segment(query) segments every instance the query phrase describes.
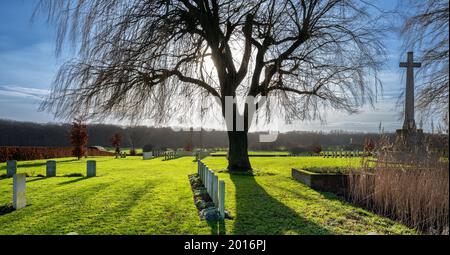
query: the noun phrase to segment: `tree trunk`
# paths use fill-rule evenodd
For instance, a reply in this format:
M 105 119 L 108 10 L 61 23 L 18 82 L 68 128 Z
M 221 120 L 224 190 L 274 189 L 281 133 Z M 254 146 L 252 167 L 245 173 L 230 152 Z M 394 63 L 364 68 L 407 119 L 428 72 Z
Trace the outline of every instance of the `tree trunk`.
M 228 159 L 228 171 L 247 171 L 252 170 L 248 155 L 248 141 L 247 132 L 243 131 L 228 131 L 229 144 Z

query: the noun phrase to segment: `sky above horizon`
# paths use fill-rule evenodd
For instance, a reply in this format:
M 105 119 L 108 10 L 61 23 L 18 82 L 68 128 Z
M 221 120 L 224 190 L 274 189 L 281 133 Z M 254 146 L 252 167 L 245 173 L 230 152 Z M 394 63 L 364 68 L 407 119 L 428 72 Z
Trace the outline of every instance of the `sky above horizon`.
M 38 111 L 39 104 L 48 93 L 53 78 L 58 68 L 69 56 L 73 56 L 73 52 L 65 50 L 59 58 L 55 53 L 55 29 L 46 23 L 46 17 L 40 13 L 35 19 L 31 20 L 36 0 L 1 0 L 0 5 L 0 119 L 7 119 L 45 123 L 50 122 L 61 122 L 48 113 Z M 380 123 L 386 132 L 394 131 L 402 126 L 403 121 L 401 117 L 402 106 L 396 103 L 405 86 L 403 72 L 397 64 L 405 59 L 401 45 L 401 38 L 394 33 L 389 33 L 385 41 L 388 60 L 380 74 L 380 78 L 383 84 L 383 93 L 378 98 L 374 108 L 365 105 L 357 114 L 349 115 L 345 113 L 332 111 L 326 113 L 326 122 L 312 121 L 299 122 L 287 127 L 283 124 L 270 125 L 259 127 L 260 131 L 269 129 L 281 131 L 294 130 L 322 131 L 339 130 L 366 132 L 378 132 Z M 385 0 L 377 2 L 377 6 L 385 10 L 390 10 L 396 6 L 396 1 Z M 429 122 L 424 122 L 423 127 L 426 131 L 431 129 Z M 221 128 L 213 124 L 209 124 L 207 128 Z M 416 115 L 416 121 L 418 125 L 420 116 Z M 124 124 L 113 121 L 109 122 L 113 124 Z

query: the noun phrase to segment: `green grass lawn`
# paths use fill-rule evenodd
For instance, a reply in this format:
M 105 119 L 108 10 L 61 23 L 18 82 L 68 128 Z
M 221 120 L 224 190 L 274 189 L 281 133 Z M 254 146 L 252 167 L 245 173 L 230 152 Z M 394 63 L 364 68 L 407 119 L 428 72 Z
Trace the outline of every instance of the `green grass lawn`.
M 78 161 L 70 158 L 58 159 L 57 172 L 58 177 L 52 178 L 27 177 L 27 192 L 28 206 L 24 209 L 0 216 L 0 234 L 65 234 L 71 232 L 82 234 L 366 234 L 373 231 L 382 234 L 414 234 L 414 231 L 400 224 L 358 208 L 339 200 L 331 194 L 317 192 L 290 178 L 291 167 L 335 166 L 354 165 L 360 164 L 358 159 L 330 159 L 314 157 L 284 158 L 251 158 L 252 166 L 258 170 L 259 176 L 230 175 L 225 172 L 218 173 L 219 178 L 226 181 L 226 208 L 235 219 L 219 223 L 213 223 L 199 220 L 187 176 L 198 169 L 191 156 L 168 161 L 157 159 L 144 161 L 139 157 L 128 157 L 124 159 L 115 159 L 111 157 L 97 157 L 97 177 L 92 178 L 76 177 L 61 177 L 67 174 L 79 173 L 86 174 L 86 160 Z M 26 172 L 31 175 L 45 174 L 45 160 L 18 162 L 19 172 Z M 12 202 L 12 178 L 0 180 L 0 206 Z M 211 168 L 221 171 L 226 165 L 226 158 L 207 158 L 203 161 Z M 0 175 L 6 172 L 6 163 L 0 163 Z

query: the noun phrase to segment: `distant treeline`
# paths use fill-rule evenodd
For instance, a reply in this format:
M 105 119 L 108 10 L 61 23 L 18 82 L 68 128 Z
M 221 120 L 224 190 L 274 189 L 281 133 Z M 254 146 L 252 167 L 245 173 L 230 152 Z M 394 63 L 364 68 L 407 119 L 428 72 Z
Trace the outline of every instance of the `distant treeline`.
M 198 131 L 181 131 L 177 132 L 170 128 L 158 128 L 142 126 L 132 127 L 123 127 L 115 125 L 95 124 L 89 124 L 87 127 L 89 138 L 88 146 L 97 146 L 111 147 L 111 137 L 116 133 L 122 133 L 122 147 L 130 147 L 134 143 L 135 148 L 141 148 L 145 145 L 150 144 L 155 148 L 182 148 L 191 143 L 193 147 L 218 148 L 224 148 L 228 147 L 228 140 L 226 131 L 203 130 L 202 132 Z M 259 133 L 249 133 L 249 149 L 254 150 L 282 150 L 303 147 L 307 147 L 320 145 L 323 149 L 332 148 L 337 146 L 344 147 L 351 147 L 357 149 L 361 149 L 365 138 L 369 137 L 375 140 L 380 136 L 378 134 L 356 133 L 351 133 L 343 131 L 322 132 L 297 131 L 293 132 L 280 133 L 277 140 L 272 143 L 259 143 Z M 70 146 L 68 135 L 71 125 L 69 124 L 45 124 L 26 122 L 21 122 L 6 120 L 0 120 L 0 146 L 39 146 L 66 147 Z

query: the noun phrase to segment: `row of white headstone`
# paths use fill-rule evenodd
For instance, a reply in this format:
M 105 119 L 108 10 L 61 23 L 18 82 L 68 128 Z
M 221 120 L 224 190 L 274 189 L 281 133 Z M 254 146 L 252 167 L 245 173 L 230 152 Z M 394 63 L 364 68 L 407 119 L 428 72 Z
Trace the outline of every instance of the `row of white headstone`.
M 337 157 L 343 158 L 342 157 L 348 158 L 346 157 L 360 157 L 364 155 L 364 152 L 356 150 L 357 151 L 323 151 L 319 154 L 325 158 L 330 157 L 336 158 Z
M 195 156 L 197 161 L 200 160 L 204 159 L 205 158 L 210 155 L 209 151 L 199 151 L 195 153 Z
M 166 151 L 160 150 L 154 150 L 150 152 L 143 152 L 143 159 L 146 160 L 152 159 L 155 158 L 164 156 L 165 152 Z
M 178 155 L 176 151 L 172 151 L 174 152 L 165 152 L 164 155 L 164 160 L 168 160 L 175 159 L 181 156 L 179 155 Z
M 198 160 L 198 174 L 202 182 L 211 198 L 213 202 L 216 206 L 222 219 L 226 218 L 225 217 L 225 182 L 222 180 L 218 180 L 218 177 L 214 173 L 214 171 L 210 170 L 204 163 Z
M 26 173 L 17 173 L 17 160 L 7 160 L 7 177 L 13 177 L 13 207 L 17 210 L 26 207 Z M 46 164 L 46 177 L 56 177 L 56 161 L 52 160 L 48 160 Z M 96 161 L 90 160 L 87 163 L 87 177 L 96 177 Z
M 175 159 L 181 157 L 188 156 L 192 156 L 196 155 L 192 152 L 188 151 L 161 151 L 157 150 L 159 151 L 145 152 L 143 152 L 143 159 L 146 160 L 147 160 L 159 157 L 164 157 L 164 160 L 168 160 Z

